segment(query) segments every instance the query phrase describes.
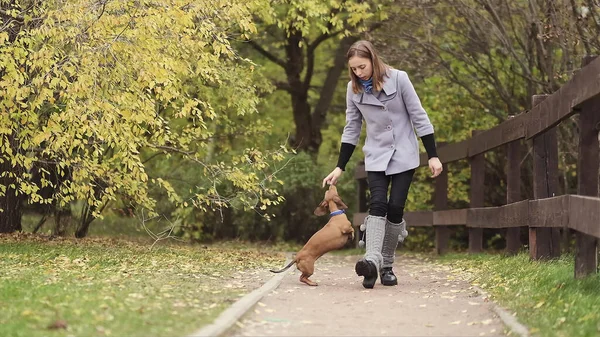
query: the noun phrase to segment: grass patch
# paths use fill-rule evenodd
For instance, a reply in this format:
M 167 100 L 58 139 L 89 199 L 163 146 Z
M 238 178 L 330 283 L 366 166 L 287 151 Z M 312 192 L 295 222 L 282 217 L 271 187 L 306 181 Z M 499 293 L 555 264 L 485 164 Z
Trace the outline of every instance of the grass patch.
M 190 333 L 211 322 L 223 310 L 243 295 L 260 286 L 260 281 L 270 276 L 267 269 L 283 264 L 285 257 L 269 247 L 246 245 L 242 243 L 205 246 L 161 244 L 149 250 L 150 245 L 112 239 L 63 239 L 22 234 L 0 235 L 0 306 L 2 310 L 0 317 L 0 336 L 180 336 Z
M 574 278 L 574 255 L 564 255 L 559 259 L 547 262 L 531 261 L 528 254 L 523 253 L 512 257 L 489 254 L 474 255 L 462 254 L 448 254 L 435 259 L 440 262 L 452 266 L 457 271 L 461 272 L 472 282 L 489 292 L 500 305 L 516 313 L 520 322 L 529 327 L 532 335 L 550 337 L 588 337 L 600 335 L 600 298 L 599 294 L 600 282 L 600 275 L 595 275 L 579 280 Z
M 171 227 L 171 225 L 165 221 L 152 220 L 145 223 L 145 229 L 140 221 L 134 218 L 119 216 L 111 212 L 107 212 L 102 219 L 95 219 L 90 226 L 88 234 L 89 237 L 104 237 L 119 238 L 127 240 L 133 238 L 148 238 L 149 236 L 146 229 L 150 231 L 154 233 L 158 233 Z M 42 217 L 41 215 L 30 212 L 23 214 L 22 221 L 23 232 L 32 232 Z M 71 217 L 65 216 L 60 220 L 65 229 L 66 236 L 73 236 L 78 225 L 79 219 L 75 216 Z M 54 216 L 50 216 L 39 230 L 39 234 L 51 235 L 56 225 Z M 73 214 L 79 214 L 78 211 Z

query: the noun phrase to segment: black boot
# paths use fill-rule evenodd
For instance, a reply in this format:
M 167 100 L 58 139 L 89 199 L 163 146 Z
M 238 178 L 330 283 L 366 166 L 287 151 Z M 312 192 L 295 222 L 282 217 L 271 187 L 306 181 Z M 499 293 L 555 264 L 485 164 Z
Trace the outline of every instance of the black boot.
M 358 276 L 364 276 L 362 284 L 364 288 L 372 289 L 376 283 L 377 277 L 377 270 L 376 265 L 372 262 L 363 258 L 362 258 L 355 264 L 355 270 Z
M 394 286 L 398 284 L 397 279 L 395 275 L 392 270 L 392 267 L 386 267 L 382 269 L 380 277 L 380 278 L 382 285 L 387 286 Z

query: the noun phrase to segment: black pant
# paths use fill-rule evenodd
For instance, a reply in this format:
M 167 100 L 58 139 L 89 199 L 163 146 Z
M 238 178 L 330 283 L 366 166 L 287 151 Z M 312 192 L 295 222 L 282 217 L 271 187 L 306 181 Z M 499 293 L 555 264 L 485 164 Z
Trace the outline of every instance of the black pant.
M 382 217 L 386 216 L 389 221 L 393 223 L 398 223 L 402 222 L 405 205 L 410 185 L 412 181 L 415 169 L 388 176 L 383 171 L 375 172 L 371 171 L 367 172 L 367 176 L 370 193 L 370 203 L 369 214 Z M 391 187 L 390 196 L 388 202 L 388 189 L 391 180 Z

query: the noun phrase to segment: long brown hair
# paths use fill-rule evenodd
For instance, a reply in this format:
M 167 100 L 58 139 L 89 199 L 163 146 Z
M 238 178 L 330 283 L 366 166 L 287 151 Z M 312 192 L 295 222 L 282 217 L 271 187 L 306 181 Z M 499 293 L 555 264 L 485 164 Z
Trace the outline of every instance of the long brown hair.
M 347 52 L 346 57 L 346 61 L 349 61 L 351 57 L 357 56 L 371 60 L 373 72 L 372 76 L 373 82 L 373 88 L 377 91 L 381 91 L 386 73 L 390 66 L 383 62 L 370 42 L 365 40 L 359 40 L 352 45 Z M 357 94 L 363 91 L 363 87 L 358 78 L 351 69 L 349 65 L 348 66 L 349 74 L 352 81 L 353 92 Z

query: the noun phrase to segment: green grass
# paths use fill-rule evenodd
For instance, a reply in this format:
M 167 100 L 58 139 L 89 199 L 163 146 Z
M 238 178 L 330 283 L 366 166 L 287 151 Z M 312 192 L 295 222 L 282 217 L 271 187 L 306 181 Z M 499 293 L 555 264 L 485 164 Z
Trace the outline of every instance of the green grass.
M 268 247 L 252 248 L 242 244 L 205 246 L 170 245 L 160 244 L 149 250 L 150 245 L 119 240 L 99 239 L 74 240 L 70 239 L 49 239 L 37 235 L 0 235 L 0 325 L 0 336 L 184 336 L 213 321 L 218 314 L 241 296 L 252 290 L 239 283 L 256 275 L 256 270 L 263 270 L 281 264 L 285 257 Z M 53 329 L 49 327 L 59 321 L 66 323 L 66 329 Z
M 457 273 L 463 275 L 493 296 L 494 300 L 502 306 L 516 313 L 520 322 L 529 327 L 532 335 L 548 337 L 583 337 L 600 336 L 600 276 L 596 274 L 583 279 L 574 279 L 574 256 L 565 255 L 559 259 L 547 262 L 539 262 L 531 261 L 526 253 L 511 257 L 489 254 L 474 255 L 460 254 L 449 254 L 435 259 L 436 261 L 452 266 Z
M 127 239 L 136 238 L 149 238 L 150 236 L 140 221 L 138 221 L 134 218 L 125 217 L 116 215 L 110 212 L 106 212 L 107 214 L 101 219 L 95 219 L 90 226 L 88 234 L 89 237 L 106 237 Z M 24 213 L 22 220 L 23 232 L 32 232 L 35 227 L 41 219 L 41 215 L 30 213 Z M 170 228 L 170 224 L 165 221 L 148 221 L 145 225 L 148 230 L 156 234 Z M 74 217 L 63 217 L 61 220 L 66 230 L 66 236 L 74 236 L 78 219 Z M 38 233 L 47 235 L 51 235 L 56 225 L 54 216 L 49 216 L 45 223 L 40 229 Z

